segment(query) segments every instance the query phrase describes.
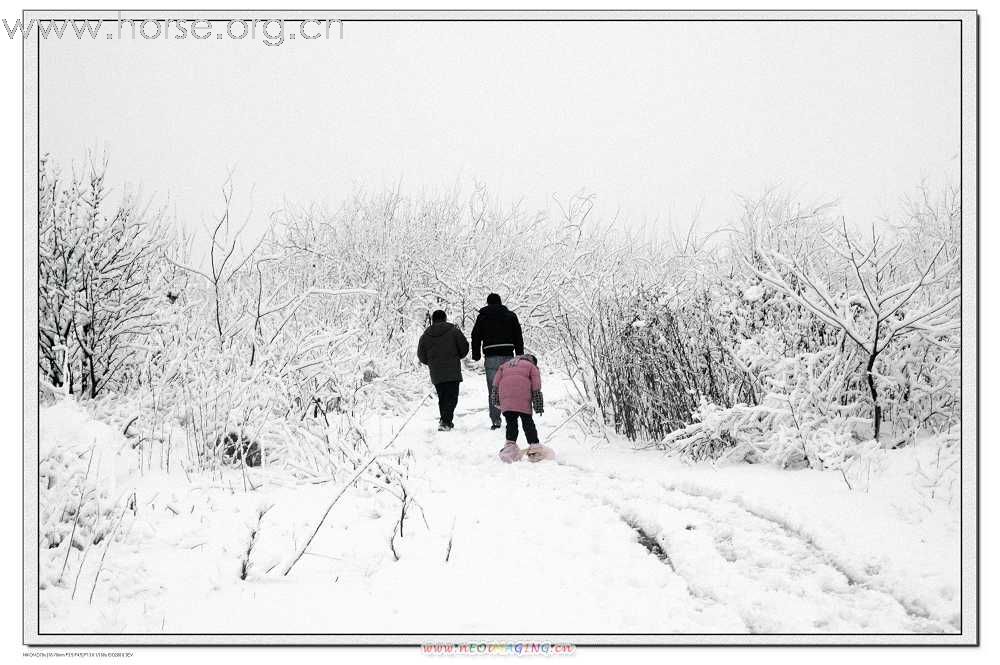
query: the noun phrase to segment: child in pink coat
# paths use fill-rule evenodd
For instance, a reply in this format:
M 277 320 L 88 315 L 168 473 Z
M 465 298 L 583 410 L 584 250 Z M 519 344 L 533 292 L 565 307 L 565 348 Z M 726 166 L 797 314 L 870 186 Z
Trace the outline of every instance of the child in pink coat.
M 516 443 L 518 435 L 518 419 L 523 427 L 529 447 L 526 454 L 531 462 L 552 458 L 552 451 L 539 443 L 538 435 L 532 416 L 532 410 L 539 414 L 544 412 L 540 375 L 537 358 L 529 354 L 516 357 L 499 367 L 495 376 L 493 386 L 493 400 L 498 406 L 506 422 L 506 442 L 499 454 L 502 461 L 509 463 L 520 460 L 523 453 Z

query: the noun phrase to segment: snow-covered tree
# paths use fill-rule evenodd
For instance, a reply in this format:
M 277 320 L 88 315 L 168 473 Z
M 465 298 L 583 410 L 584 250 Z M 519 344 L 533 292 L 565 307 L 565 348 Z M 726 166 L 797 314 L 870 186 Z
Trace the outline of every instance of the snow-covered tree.
M 948 244 L 942 241 L 928 257 L 906 256 L 902 242 L 888 244 L 873 230 L 870 241 L 854 237 L 843 221 L 834 235 L 826 227 L 819 236 L 826 241 L 827 253 L 803 252 L 796 255 L 785 255 L 765 247 L 755 247 L 754 259 L 745 263 L 764 283 L 790 298 L 824 323 L 841 332 L 865 353 L 864 372 L 873 407 L 873 437 L 879 439 L 883 408 L 879 399 L 876 362 L 887 349 L 913 335 L 920 335 L 928 344 L 946 344 L 959 325 L 957 313 L 960 289 L 955 278 L 959 258 L 940 260 Z
M 136 360 L 136 345 L 153 330 L 158 303 L 165 297 L 156 290 L 161 267 L 159 257 L 161 238 L 159 217 L 141 206 L 134 195 L 126 193 L 119 204 L 110 207 L 105 182 L 107 159 L 101 162 L 88 160 L 85 173 L 65 181 L 44 160 L 40 174 L 39 257 L 39 327 L 41 368 L 51 385 L 95 397 Z

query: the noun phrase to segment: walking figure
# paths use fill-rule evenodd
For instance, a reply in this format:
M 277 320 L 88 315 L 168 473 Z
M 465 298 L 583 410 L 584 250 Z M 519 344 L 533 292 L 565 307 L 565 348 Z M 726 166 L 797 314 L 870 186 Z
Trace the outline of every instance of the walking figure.
M 487 305 L 480 309 L 471 333 L 472 349 L 472 361 L 478 361 L 484 356 L 489 413 L 491 422 L 491 429 L 499 429 L 501 425 L 501 413 L 493 404 L 489 397 L 497 370 L 502 365 L 524 352 L 522 329 L 516 314 L 503 305 L 498 294 L 492 293 L 487 296 Z
M 442 310 L 435 310 L 431 316 L 432 324 L 424 332 L 418 341 L 417 354 L 419 361 L 429 367 L 430 378 L 437 392 L 440 417 L 439 424 L 439 431 L 448 431 L 454 428 L 454 413 L 457 405 L 462 377 L 460 360 L 468 354 L 469 344 L 465 336 L 458 327 L 447 321 L 447 314 Z
M 540 415 L 544 412 L 544 404 L 537 358 L 532 354 L 518 356 L 499 367 L 496 373 L 490 401 L 497 405 L 506 422 L 505 444 L 499 453 L 500 459 L 508 464 L 519 460 L 526 454 L 531 463 L 553 458 L 554 454 L 551 449 L 540 444 L 536 427 L 532 415 L 532 411 Z M 529 445 L 525 453 L 517 446 L 519 420 L 524 430 L 525 437 Z

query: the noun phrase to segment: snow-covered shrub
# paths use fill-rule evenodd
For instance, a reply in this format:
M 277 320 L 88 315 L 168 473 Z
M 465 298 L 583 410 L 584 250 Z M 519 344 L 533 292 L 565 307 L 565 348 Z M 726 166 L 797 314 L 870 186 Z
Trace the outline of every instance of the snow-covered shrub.
M 517 206 L 501 207 L 480 187 L 463 203 L 456 194 L 439 198 L 409 199 L 394 191 L 378 195 L 359 194 L 336 211 L 288 206 L 280 219 L 271 253 L 279 254 L 296 290 L 324 284 L 371 289 L 373 295 L 363 301 L 357 313 L 366 333 L 379 340 L 384 355 L 404 350 L 401 366 L 412 366 L 413 333 L 428 325 L 431 311 L 445 309 L 451 320 L 468 333 L 489 292 L 498 292 L 522 320 L 527 346 L 545 352 L 553 347 L 556 336 L 550 321 L 554 304 L 580 275 L 574 270 L 601 242 L 597 226 L 583 224 L 591 206 L 588 198 L 572 198 L 561 219 L 525 215 Z
M 810 318 L 843 337 L 838 349 L 844 353 L 847 347 L 861 353 L 874 439 L 879 439 L 883 421 L 887 368 L 910 370 L 915 359 L 913 349 L 926 352 L 933 346 L 946 351 L 933 353 L 933 360 L 943 360 L 958 347 L 960 281 L 959 272 L 958 237 L 953 233 L 941 237 L 913 235 L 912 224 L 901 229 L 872 229 L 869 238 L 849 228 L 843 218 L 836 220 L 822 208 L 806 212 L 757 204 L 746 208 L 741 254 L 744 268 L 754 277 L 808 314 Z M 911 386 L 923 387 L 920 377 L 923 368 L 917 367 L 918 377 L 891 377 L 908 403 Z M 936 366 L 945 373 L 944 380 L 955 379 L 954 368 Z M 938 378 L 925 382 L 932 387 L 938 384 Z
M 876 231 L 871 240 L 861 239 L 825 206 L 807 209 L 771 196 L 747 204 L 742 226 L 714 242 L 685 241 L 668 250 L 660 246 L 634 248 L 629 257 L 641 270 L 622 269 L 576 293 L 586 301 L 561 319 L 568 362 L 587 369 L 576 374 L 580 390 L 607 424 L 642 445 L 660 446 L 691 460 L 731 458 L 774 463 L 782 467 L 850 468 L 876 448 L 906 445 L 923 433 L 949 433 L 958 422 L 957 251 L 957 202 L 946 195 L 947 206 L 924 202 L 906 209 L 903 222 Z
M 92 467 L 91 450 L 81 449 L 57 448 L 41 459 L 39 463 L 39 487 L 42 498 L 40 502 L 40 547 L 45 548 L 69 547 L 72 535 L 72 547 L 82 550 L 103 540 L 113 521 L 114 499 L 110 494 L 109 488 L 101 483 L 97 470 Z
M 693 415 L 694 423 L 670 433 L 656 445 L 688 461 L 740 461 L 769 463 L 784 468 L 843 469 L 878 445 L 858 439 L 856 423 L 849 419 L 837 417 L 826 419 L 816 418 L 814 412 L 799 418 L 788 403 L 778 396 L 769 395 L 758 405 L 739 404 L 726 408 L 704 401 Z
M 66 179 L 43 157 L 39 172 L 39 360 L 40 384 L 93 398 L 109 387 L 120 388 L 121 377 L 137 362 L 135 345 L 154 328 L 162 268 L 160 249 L 162 236 L 158 215 L 150 214 L 133 193 L 126 191 L 118 205 L 110 205 L 105 179 L 107 159 L 100 163 L 88 159 L 86 171 Z
M 638 291 L 622 299 L 606 301 L 595 318 L 588 323 L 581 341 L 590 347 L 593 395 L 607 422 L 612 423 L 617 431 L 631 438 L 657 439 L 672 430 L 689 423 L 692 411 L 704 400 L 727 406 L 753 397 L 747 374 L 734 364 L 712 316 L 712 302 L 708 293 L 688 304 L 672 306 L 656 294 Z

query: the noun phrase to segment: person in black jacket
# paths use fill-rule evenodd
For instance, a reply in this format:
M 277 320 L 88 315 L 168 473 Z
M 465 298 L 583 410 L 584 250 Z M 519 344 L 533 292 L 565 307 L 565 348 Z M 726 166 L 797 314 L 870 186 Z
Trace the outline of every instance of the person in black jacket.
M 447 431 L 454 428 L 453 417 L 458 400 L 460 383 L 462 379 L 460 360 L 466 356 L 469 350 L 469 343 L 459 328 L 447 320 L 446 312 L 437 309 L 432 315 L 432 325 L 427 328 L 419 339 L 417 353 L 419 361 L 429 367 L 430 378 L 437 391 L 440 417 L 439 431 Z
M 516 355 L 522 355 L 524 351 L 522 330 L 516 314 L 503 305 L 500 296 L 492 292 L 487 298 L 487 305 L 480 310 L 471 333 L 472 343 L 472 360 L 477 361 L 484 356 L 484 364 L 486 372 L 487 396 L 492 429 L 501 428 L 501 413 L 491 402 L 489 395 L 497 369 Z

